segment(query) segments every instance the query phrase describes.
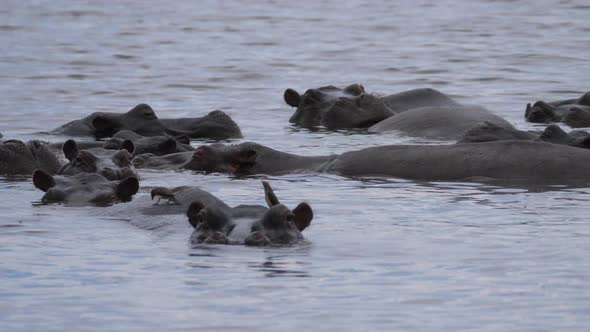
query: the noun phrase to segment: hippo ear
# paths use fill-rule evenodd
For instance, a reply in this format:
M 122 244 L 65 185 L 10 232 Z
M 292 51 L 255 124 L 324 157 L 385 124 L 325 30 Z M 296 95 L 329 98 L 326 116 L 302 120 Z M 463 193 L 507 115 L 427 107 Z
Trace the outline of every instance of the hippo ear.
M 293 208 L 294 220 L 295 224 L 300 231 L 302 231 L 309 226 L 313 218 L 313 212 L 311 208 L 307 203 L 303 202 L 298 205 L 294 210 Z
M 525 112 L 525 119 L 528 119 L 529 115 L 530 115 L 531 111 L 532 108 L 530 103 L 527 103 L 526 109 Z
M 189 137 L 185 135 L 178 135 L 180 136 L 175 136 L 174 139 L 179 142 L 183 144 L 189 145 L 190 143 L 190 137 Z
M 578 104 L 583 105 L 590 106 L 590 91 L 588 92 L 587 92 L 579 98 Z
M 285 90 L 284 95 L 284 99 L 287 104 L 293 107 L 298 107 L 300 103 L 300 96 L 298 92 L 290 88 Z
M 65 142 L 62 147 L 63 152 L 66 158 L 70 161 L 72 161 L 77 155 L 79 150 L 77 144 L 74 140 L 70 139 Z
M 49 174 L 42 170 L 39 170 L 39 169 L 34 172 L 33 177 L 33 182 L 36 188 L 37 188 L 45 192 L 56 185 L 54 178 Z
M 129 201 L 134 194 L 136 194 L 139 189 L 139 180 L 135 177 L 129 177 L 119 182 L 115 189 L 116 196 L 120 198 L 122 202 L 123 201 Z
M 198 217 L 199 213 L 204 207 L 204 206 L 201 202 L 197 201 L 191 203 L 188 209 L 186 214 L 188 218 L 189 223 L 194 227 L 192 228 L 196 228 L 198 223 L 199 218 Z
M 122 144 L 121 145 L 122 149 L 127 150 L 132 155 L 135 150 L 135 144 L 130 140 L 124 140 Z
M 263 186 L 265 194 L 265 199 L 269 207 L 269 208 L 276 205 L 280 204 L 280 203 L 273 190 L 269 183 L 265 181 L 262 181 Z
M 171 137 L 158 144 L 158 150 L 164 153 L 165 154 L 170 154 L 176 152 L 177 144 L 175 139 Z

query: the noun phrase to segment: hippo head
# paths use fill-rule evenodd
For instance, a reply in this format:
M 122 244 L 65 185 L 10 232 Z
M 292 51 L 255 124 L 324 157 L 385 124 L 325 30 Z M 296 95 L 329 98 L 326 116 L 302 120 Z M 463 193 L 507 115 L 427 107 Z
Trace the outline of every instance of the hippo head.
M 50 173 L 56 173 L 59 169 L 61 165 L 57 157 L 51 150 L 46 143 L 37 140 L 33 140 L 25 143 L 19 140 L 8 140 L 0 143 L 0 174 L 13 175 L 30 175 L 32 171 L 38 168 Z
M 251 232 L 245 240 L 246 245 L 254 246 L 283 245 L 293 244 L 303 240 L 302 231 L 309 226 L 313 217 L 313 213 L 311 207 L 305 202 L 299 204 L 296 208 L 292 210 L 279 202 L 268 182 L 263 181 L 265 193 L 265 198 L 269 207 L 260 220 L 256 222 L 252 225 Z
M 306 203 L 300 203 L 295 209 L 291 210 L 279 202 L 268 183 L 263 181 L 266 201 L 270 207 L 251 225 L 250 232 L 244 240 L 244 244 L 254 246 L 281 245 L 293 244 L 303 240 L 302 232 L 311 222 L 313 215 L 311 207 Z M 236 226 L 226 212 L 216 206 L 205 206 L 202 202 L 197 201 L 190 204 L 187 214 L 188 220 L 195 230 L 191 238 L 192 243 L 227 244 L 231 242 L 232 232 Z
M 131 153 L 134 148 L 133 143 L 126 147 L 132 151 L 124 149 L 116 151 L 110 150 L 85 150 L 79 150 L 77 143 L 73 140 L 68 140 L 63 145 L 63 153 L 70 162 L 66 164 L 57 172 L 61 175 L 73 175 L 81 173 L 97 173 L 109 180 L 120 180 L 132 176 L 136 177 L 131 161 Z
M 137 177 L 129 177 L 120 181 L 110 181 L 101 175 L 93 173 L 81 173 L 71 176 L 52 176 L 41 170 L 36 170 L 33 175 L 33 184 L 39 189 L 45 192 L 42 201 L 46 203 L 55 202 L 63 202 L 75 205 L 86 205 L 90 204 L 101 205 L 105 205 L 112 204 L 119 201 L 124 202 L 129 201 L 139 188 L 139 183 Z
M 177 138 L 176 137 L 162 136 L 154 136 L 152 137 L 143 137 L 135 141 L 116 137 L 109 139 L 104 143 L 103 148 L 115 150 L 125 149 L 132 152 L 132 156 L 149 153 L 159 156 L 180 152 L 192 151 L 193 149 L 187 144 L 181 143 L 187 141 L 186 136 Z
M 204 145 L 197 148 L 193 153 L 192 157 L 182 168 L 193 170 L 209 173 L 217 172 L 242 175 L 251 173 L 251 169 L 256 165 L 256 161 L 258 157 L 261 146 L 255 143 L 243 143 L 236 145 L 228 145 L 220 144 Z
M 583 131 L 573 131 L 570 133 L 565 132 L 562 128 L 555 124 L 552 124 L 547 127 L 539 137 L 539 140 L 556 144 L 570 145 L 570 146 L 582 148 L 590 148 L 590 133 Z
M 525 119 L 530 122 L 537 123 L 542 123 L 555 122 L 560 121 L 559 116 L 555 112 L 555 107 L 545 102 L 541 101 L 538 101 L 532 105 L 529 103 L 526 108 L 525 115 Z
M 216 244 L 228 244 L 230 241 L 228 236 L 234 226 L 231 222 L 230 216 L 224 211 L 215 206 L 204 206 L 202 202 L 197 201 L 192 203 L 191 204 L 187 211 L 188 220 L 195 230 L 191 238 L 191 242 L 197 243 Z
M 564 117 L 563 122 L 570 126 L 574 128 L 590 127 L 590 111 L 577 107 L 571 107 Z
M 331 86 L 321 87 L 317 89 L 309 89 L 302 95 L 292 89 L 287 89 L 284 94 L 284 99 L 287 104 L 298 109 L 288 121 L 304 127 L 324 126 L 330 129 L 351 128 L 364 128 L 376 123 L 394 114 L 378 97 L 366 93 L 363 86 L 359 84 L 354 84 L 342 89 Z
M 95 113 L 91 121 L 91 123 L 95 131 L 94 133 L 97 138 L 111 137 L 121 130 L 130 130 L 142 135 L 147 136 L 164 135 L 166 131 L 164 126 L 160 123 L 153 109 L 148 104 L 139 104 L 125 114 L 107 113 Z

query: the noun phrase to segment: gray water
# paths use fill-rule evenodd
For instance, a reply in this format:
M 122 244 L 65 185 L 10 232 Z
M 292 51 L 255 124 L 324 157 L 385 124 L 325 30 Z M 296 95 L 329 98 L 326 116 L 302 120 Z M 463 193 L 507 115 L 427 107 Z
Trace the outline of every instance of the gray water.
M 300 174 L 270 178 L 277 195 L 290 207 L 307 200 L 316 214 L 305 234 L 308 244 L 283 248 L 251 248 L 240 246 L 190 246 L 188 224 L 148 231 L 103 215 L 104 208 L 37 204 L 42 196 L 28 178 L 0 180 L 0 331 L 210 330 L 231 331 L 347 330 L 484 331 L 582 331 L 590 326 L 590 227 L 588 223 L 590 188 L 508 188 L 472 183 L 422 183 L 391 179 L 348 179 L 335 176 Z M 0 130 L 6 138 L 64 140 L 35 134 L 96 111 L 124 112 L 140 102 L 151 104 L 160 117 L 199 116 L 217 108 L 229 113 L 241 127 L 246 140 L 305 155 L 318 155 L 392 143 L 440 143 L 391 134 L 370 135 L 354 132 L 313 132 L 288 125 L 292 109 L 281 100 L 284 89 L 362 83 L 369 92 L 387 94 L 419 87 L 434 87 L 464 102 L 484 105 L 522 129 L 538 128 L 523 121 L 524 105 L 542 99 L 574 98 L 589 89 L 588 43 L 590 7 L 586 1 L 219 1 L 63 1 L 3 0 L 0 9 Z M 224 175 L 204 175 L 187 172 L 141 172 L 142 197 L 151 185 L 197 185 L 231 204 L 264 204 L 260 178 L 235 179 Z

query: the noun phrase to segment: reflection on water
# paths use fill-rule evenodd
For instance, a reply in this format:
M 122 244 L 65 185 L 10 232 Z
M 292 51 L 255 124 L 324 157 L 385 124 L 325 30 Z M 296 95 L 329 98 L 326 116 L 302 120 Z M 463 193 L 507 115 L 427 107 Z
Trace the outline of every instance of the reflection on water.
M 265 177 L 231 177 L 221 174 L 141 171 L 141 196 L 155 186 L 197 185 L 231 204 L 265 204 L 260 179 L 268 178 L 281 202 L 292 208 L 304 200 L 314 209 L 314 221 L 304 233 L 308 243 L 282 248 L 190 245 L 190 230 L 184 218 L 153 220 L 139 228 L 130 221 L 132 204 L 102 208 L 39 204 L 43 193 L 34 188 L 29 177 L 0 178 L 0 325 L 6 331 L 55 330 L 285 330 L 478 330 L 497 331 L 582 330 L 590 324 L 588 281 L 590 241 L 589 210 L 590 188 L 571 186 L 511 186 L 488 182 L 434 183 L 378 178 L 349 179 L 327 174 L 299 174 Z M 62 141 L 66 138 L 39 134 L 94 111 L 125 112 L 139 103 L 149 103 L 160 117 L 195 117 L 219 108 L 232 116 L 241 127 L 245 138 L 226 142 L 254 141 L 282 151 L 307 155 L 322 155 L 387 144 L 451 144 L 390 133 L 377 135 L 361 130 L 330 131 L 292 127 L 288 120 L 294 110 L 283 102 L 283 90 L 359 83 L 380 96 L 417 87 L 435 87 L 463 102 L 485 106 L 525 130 L 543 127 L 523 122 L 525 103 L 575 97 L 588 90 L 587 21 L 590 7 L 581 0 L 520 2 L 502 1 L 310 1 L 288 2 L 193 1 L 120 3 L 6 0 L 0 9 L 0 102 L 3 138 Z M 212 142 L 198 139 L 193 146 Z

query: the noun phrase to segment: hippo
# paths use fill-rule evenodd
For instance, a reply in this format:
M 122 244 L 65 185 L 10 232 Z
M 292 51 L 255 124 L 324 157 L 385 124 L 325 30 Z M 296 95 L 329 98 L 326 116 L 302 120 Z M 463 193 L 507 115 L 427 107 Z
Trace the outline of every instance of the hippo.
M 300 126 L 309 128 L 313 127 L 322 126 L 332 130 L 340 129 L 359 128 L 366 128 L 395 114 L 384 103 L 379 97 L 366 93 L 363 86 L 359 84 L 353 84 L 343 89 L 332 86 L 326 86 L 315 89 L 309 89 L 302 95 L 293 89 L 287 89 L 284 93 L 284 99 L 287 104 L 297 108 L 295 112 L 291 117 L 289 121 Z
M 411 109 L 380 122 L 372 126 L 367 130 L 371 133 L 379 133 L 391 131 L 397 131 L 412 136 L 443 140 L 455 140 L 460 139 L 463 133 L 477 124 L 485 121 L 510 130 L 516 130 L 509 122 L 486 109 L 482 107 L 473 105 L 456 105 L 454 106 L 430 106 Z
M 347 152 L 339 155 L 307 156 L 285 153 L 254 143 L 248 142 L 235 145 L 212 145 L 198 147 L 193 153 L 193 158 L 184 164 L 178 163 L 175 167 L 207 172 L 217 172 L 238 175 L 251 175 L 264 174 L 269 175 L 305 172 L 330 173 L 348 177 L 371 176 L 381 176 L 428 181 L 465 181 L 477 178 L 495 179 L 499 182 L 525 184 L 548 183 L 586 183 L 590 178 L 590 172 L 585 171 L 590 160 L 590 150 L 538 141 L 506 140 L 476 143 L 463 143 L 448 145 L 392 145 L 368 148 Z
M 291 245 L 303 241 L 302 231 L 309 226 L 313 218 L 313 212 L 310 206 L 305 202 L 301 203 L 292 210 L 279 202 L 268 182 L 263 182 L 265 197 L 268 207 L 245 205 L 230 208 L 220 200 L 216 201 L 210 198 L 205 200 L 197 200 L 191 203 L 186 213 L 190 225 L 195 229 L 191 237 L 191 242 L 195 243 L 216 244 L 244 244 L 250 246 Z
M 0 175 L 25 175 L 30 176 L 36 169 L 40 169 L 50 174 L 56 174 L 61 166 L 61 162 L 52 148 L 47 144 L 37 140 L 33 140 L 25 143 L 19 140 L 7 140 L 0 143 Z
M 96 173 L 102 175 L 108 180 L 121 180 L 130 177 L 138 177 L 131 162 L 131 155 L 129 151 L 125 149 L 119 150 L 110 150 L 99 148 L 80 149 L 74 140 L 68 140 L 63 145 L 63 153 L 69 162 L 61 167 L 56 174 L 61 175 L 72 175 L 80 173 Z M 133 142 L 128 148 L 133 152 Z
M 586 127 L 590 127 L 590 92 L 586 92 L 580 98 L 555 101 L 551 102 L 537 101 L 531 107 L 531 103 L 527 104 L 525 112 L 525 118 L 528 122 L 539 123 L 563 122 L 570 126 L 575 128 Z
M 135 157 L 132 161 L 137 168 L 170 169 L 185 169 L 210 173 L 227 173 L 237 175 L 262 174 L 271 174 L 275 175 L 318 170 L 334 159 L 337 155 L 319 156 L 301 156 L 283 152 L 252 142 L 245 142 L 237 145 L 214 144 L 200 146 L 194 152 L 178 153 L 160 157 L 148 154 Z
M 219 110 L 213 111 L 205 116 L 198 118 L 164 119 L 159 119 L 152 108 L 146 104 L 139 104 L 126 113 L 96 112 L 82 119 L 72 121 L 53 130 L 49 133 L 70 136 L 89 136 L 99 138 L 111 137 L 121 130 L 130 130 L 142 136 L 163 136 L 167 135 L 217 139 L 238 138 L 242 137 L 239 127 L 227 114 Z
M 298 109 L 289 121 L 303 127 L 309 127 L 324 126 L 329 129 L 367 128 L 388 118 L 395 114 L 404 112 L 410 109 L 429 106 L 455 106 L 459 104 L 439 91 L 428 88 L 416 89 L 383 97 L 367 94 L 363 86 L 359 84 L 354 84 L 342 89 L 332 86 L 327 86 L 308 90 L 302 95 L 293 89 L 287 89 L 284 94 L 284 99 L 287 104 Z
M 590 133 L 580 130 L 575 130 L 568 133 L 555 124 L 550 125 L 542 132 L 521 131 L 523 130 L 505 128 L 489 122 L 484 122 L 478 124 L 467 130 L 457 142 L 459 143 L 482 142 L 502 140 L 531 140 L 548 142 L 550 143 L 567 145 L 582 148 L 590 148 Z
M 119 181 L 110 181 L 100 174 L 94 173 L 81 173 L 70 176 L 53 176 L 42 170 L 36 170 L 33 174 L 33 182 L 35 187 L 45 192 L 41 202 L 47 203 L 62 202 L 71 205 L 108 205 L 119 202 L 128 202 L 139 189 L 139 183 L 137 177 L 129 177 Z
M 169 136 L 154 136 L 148 137 L 140 135 L 132 131 L 124 130 L 115 134 L 112 138 L 105 141 L 103 145 L 104 149 L 113 149 L 118 150 L 122 149 L 133 150 L 132 155 L 135 156 L 141 154 L 150 153 L 159 156 L 180 152 L 192 151 L 195 149 L 190 144 L 190 138 L 186 136 L 179 136 L 175 137 Z

